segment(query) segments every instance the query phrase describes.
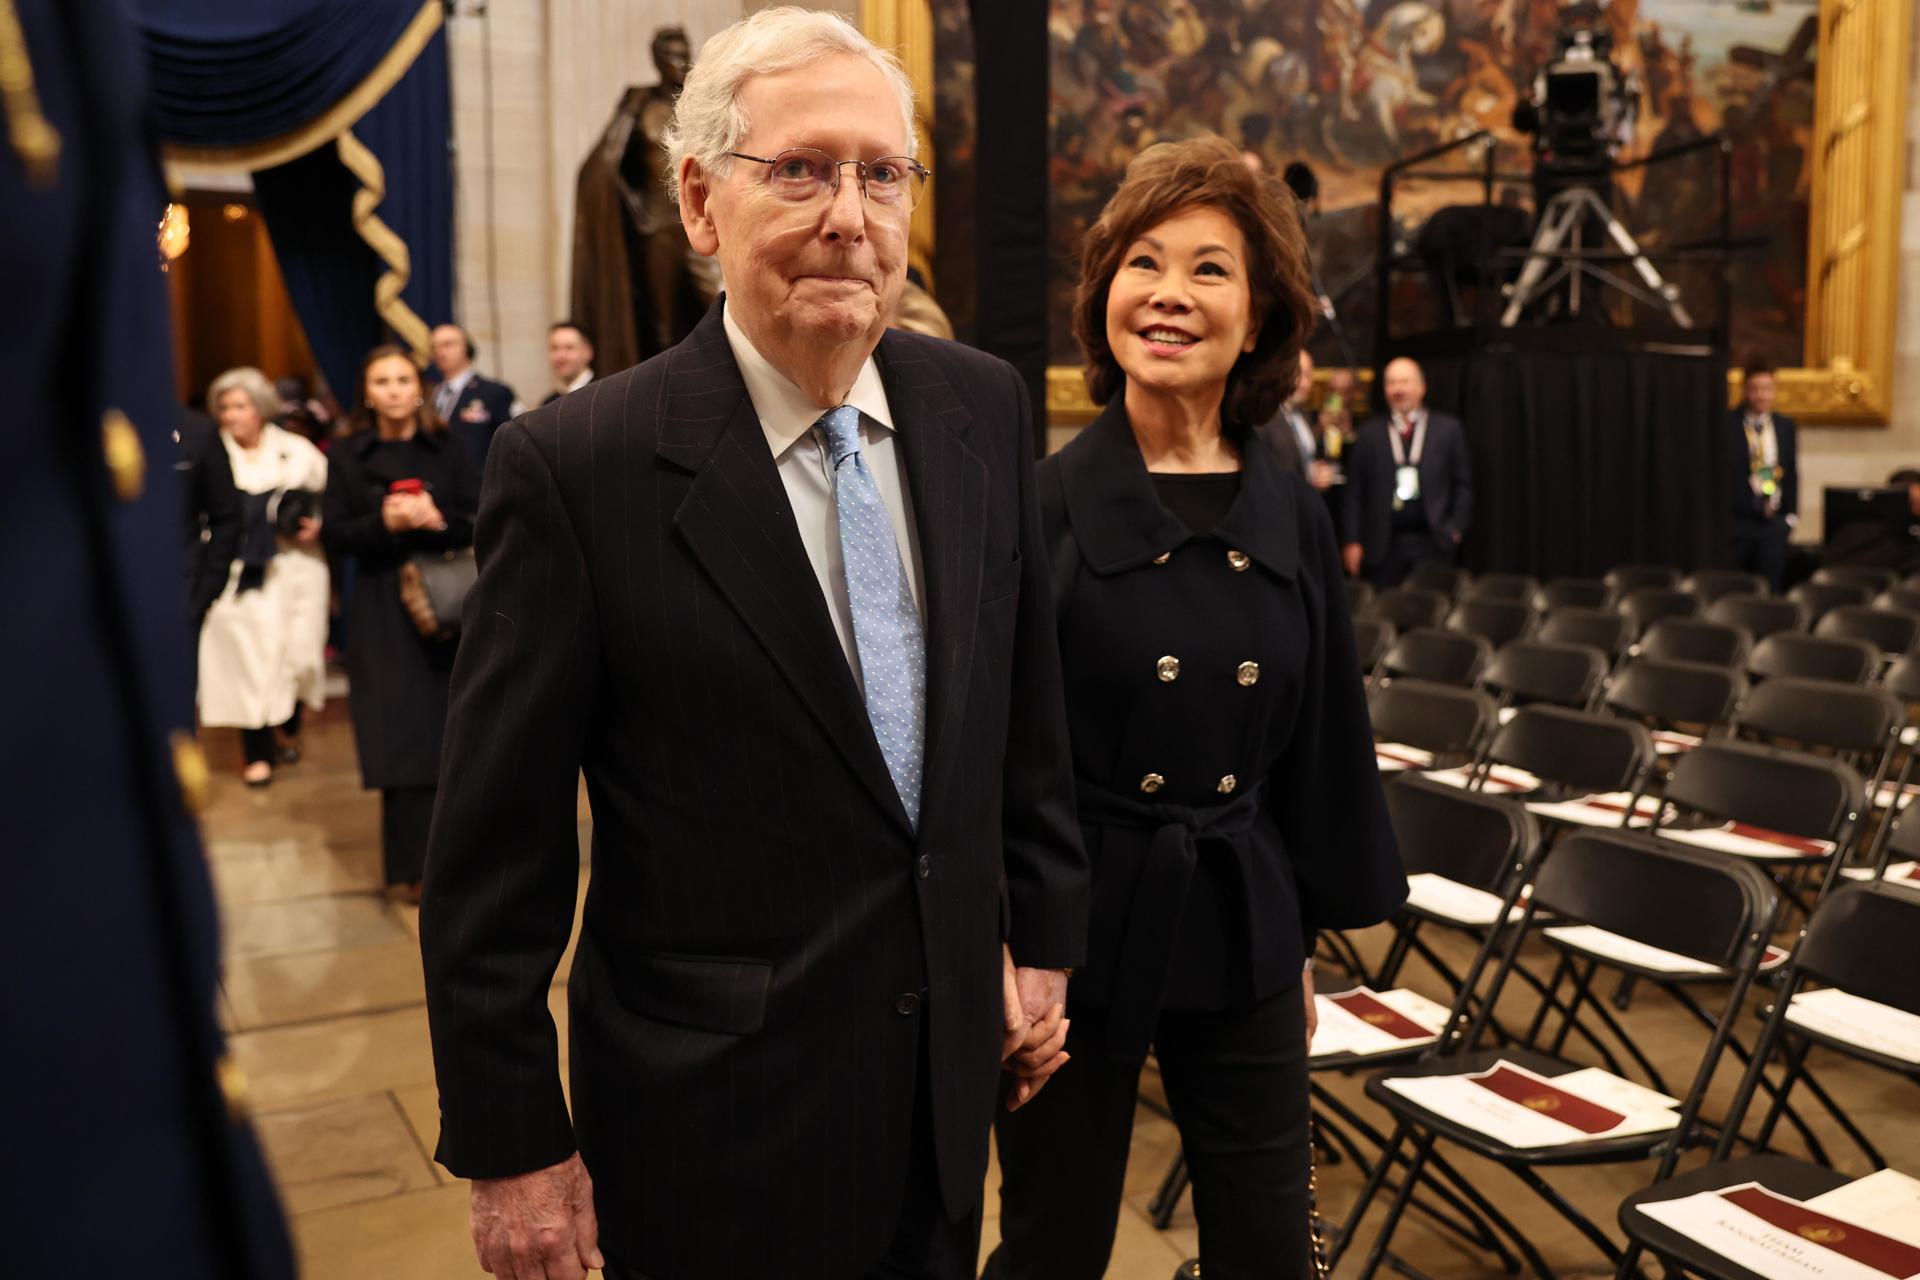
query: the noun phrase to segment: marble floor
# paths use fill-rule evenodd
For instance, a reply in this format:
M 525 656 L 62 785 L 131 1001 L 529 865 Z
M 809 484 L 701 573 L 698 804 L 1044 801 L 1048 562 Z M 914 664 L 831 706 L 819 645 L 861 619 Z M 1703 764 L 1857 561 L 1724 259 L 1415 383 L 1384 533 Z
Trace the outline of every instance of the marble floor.
M 360 791 L 343 701 L 337 700 L 310 725 L 304 762 L 283 770 L 270 790 L 251 792 L 238 782 L 239 745 L 235 734 L 208 730 L 204 741 L 218 777 L 204 826 L 224 927 L 220 1012 L 237 1062 L 248 1076 L 255 1119 L 294 1229 L 305 1276 L 312 1280 L 433 1280 L 481 1275 L 467 1240 L 467 1188 L 431 1161 L 437 1118 L 414 910 L 388 905 L 380 892 L 377 797 Z M 1163 1280 L 1198 1249 L 1191 1209 L 1184 1203 L 1167 1232 L 1155 1230 L 1146 1207 L 1178 1143 L 1171 1124 L 1143 1105 L 1136 1126 L 1126 1200 L 1109 1275 L 1116 1280 Z M 1835 1061 L 1819 1075 L 1901 1168 L 1920 1172 L 1920 1096 L 1911 1084 Z M 1534 1201 L 1505 1172 L 1463 1157 L 1457 1163 L 1521 1224 L 1561 1276 L 1608 1275 L 1592 1245 Z M 1396 1239 L 1396 1252 L 1434 1280 L 1500 1275 L 1497 1263 L 1411 1218 Z M 1625 1021 L 1670 1073 L 1703 1043 L 1693 1024 L 1655 996 L 1637 998 Z M 1615 1203 L 1646 1180 L 1645 1165 L 1552 1172 L 1553 1184 L 1611 1230 Z M 1322 1169 L 1321 1209 L 1336 1224 L 1356 1197 L 1360 1179 L 1350 1164 Z M 1321 1083 L 1377 1125 L 1380 1115 L 1362 1096 L 1359 1078 L 1335 1078 Z M 1815 1123 L 1849 1169 L 1866 1168 L 1828 1123 Z M 555 979 L 550 1005 L 565 1038 L 564 984 L 570 952 Z M 997 1239 L 997 1195 L 989 1189 L 983 1251 Z M 1374 1236 L 1378 1207 L 1360 1228 L 1363 1244 Z M 1380 947 L 1377 929 L 1359 938 L 1364 951 Z M 1408 984 L 1433 988 L 1429 976 L 1414 969 Z M 583 799 L 579 814 L 584 849 L 590 819 Z M 1356 1273 L 1356 1257 L 1344 1261 L 1337 1275 Z

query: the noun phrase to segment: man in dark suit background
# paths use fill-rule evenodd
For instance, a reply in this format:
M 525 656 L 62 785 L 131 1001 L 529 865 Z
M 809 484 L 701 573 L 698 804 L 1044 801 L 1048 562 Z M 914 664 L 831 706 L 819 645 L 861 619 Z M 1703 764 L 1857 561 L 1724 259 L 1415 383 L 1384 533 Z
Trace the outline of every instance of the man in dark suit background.
M 1798 520 L 1797 424 L 1791 417 L 1773 412 L 1776 394 L 1775 372 L 1771 363 L 1758 359 L 1748 361 L 1744 373 L 1743 402 L 1729 410 L 1726 438 L 1733 520 L 1734 567 L 1764 575 L 1776 593 L 1784 586 L 1788 543 Z
M 1417 565 L 1432 560 L 1452 564 L 1471 521 L 1473 493 L 1472 470 L 1464 431 L 1458 419 L 1425 408 L 1426 383 L 1419 364 L 1404 356 L 1390 362 L 1383 373 L 1383 392 L 1390 414 L 1372 419 L 1360 427 L 1346 462 L 1347 493 L 1341 515 L 1345 569 L 1383 588 L 1399 585 Z
M 472 366 L 478 350 L 470 335 L 460 324 L 444 323 L 433 328 L 430 339 L 432 360 L 441 378 L 432 395 L 433 409 L 467 450 L 478 471 L 483 469 L 492 438 L 499 427 L 523 410 L 510 386 L 484 377 Z
M 478 521 L 479 578 L 466 608 L 420 924 L 448 1169 L 473 1179 L 474 1244 L 489 1271 L 570 1280 L 604 1259 L 609 1277 L 819 1280 L 974 1276 L 990 1119 L 997 1104 L 1022 1105 L 1063 1061 L 1066 968 L 1083 960 L 1087 869 L 1077 833 L 1027 395 L 1012 367 L 962 346 L 887 328 L 902 290 L 915 176 L 910 88 L 897 66 L 838 15 L 771 9 L 710 40 L 679 99 L 670 145 L 683 220 L 695 250 L 719 258 L 730 291 L 683 344 L 508 424 L 496 438 Z M 575 780 L 584 768 L 594 816 L 593 872 L 569 986 L 572 1116 L 562 1098 L 547 987 L 569 935 L 577 876 Z

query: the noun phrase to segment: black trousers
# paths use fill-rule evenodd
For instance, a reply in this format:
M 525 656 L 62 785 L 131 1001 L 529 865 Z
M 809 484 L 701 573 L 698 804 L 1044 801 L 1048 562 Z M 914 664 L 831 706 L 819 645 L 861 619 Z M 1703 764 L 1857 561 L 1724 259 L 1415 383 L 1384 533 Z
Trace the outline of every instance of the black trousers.
M 1790 529 L 1783 514 L 1763 523 L 1749 520 L 1736 520 L 1734 535 L 1735 566 L 1743 571 L 1757 573 L 1765 577 L 1776 594 L 1783 590 L 1786 570 Z
M 1302 990 L 1296 986 L 1249 1007 L 1225 1012 L 1162 1012 L 1156 1028 L 1155 1053 L 1192 1177 L 1203 1276 L 1210 1280 L 1293 1280 L 1310 1276 L 1308 1082 Z M 1108 1060 L 1099 1052 L 1099 1013 L 1075 1007 L 1067 1050 L 1074 1055 L 1034 1101 L 995 1122 L 1002 1176 L 1001 1245 L 987 1263 L 983 1280 L 1099 1280 L 1107 1269 L 1122 1199 L 1141 1064 Z
M 274 726 L 244 729 L 241 732 L 245 762 L 250 765 L 256 763 L 273 763 L 276 757 Z M 303 706 L 296 701 L 291 717 L 279 729 L 289 738 L 297 737 L 300 731 Z
M 1367 566 L 1366 576 L 1377 588 L 1386 589 L 1401 585 L 1418 565 L 1432 561 L 1452 564 L 1457 562 L 1458 549 L 1449 536 L 1424 527 L 1394 531 L 1386 555 L 1379 564 Z
M 381 814 L 382 844 L 385 884 L 390 885 L 418 884 L 422 879 L 437 788 L 432 787 L 383 789 Z

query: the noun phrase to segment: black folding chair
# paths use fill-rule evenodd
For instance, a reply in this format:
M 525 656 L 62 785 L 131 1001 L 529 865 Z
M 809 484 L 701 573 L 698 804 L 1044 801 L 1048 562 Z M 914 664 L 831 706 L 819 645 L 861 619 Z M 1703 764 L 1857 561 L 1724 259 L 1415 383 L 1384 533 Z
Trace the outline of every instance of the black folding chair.
M 1369 692 L 1369 711 L 1375 742 L 1404 745 L 1431 756 L 1436 766 L 1466 764 L 1476 757 L 1481 744 L 1497 717 L 1493 697 L 1479 690 L 1454 687 L 1409 677 L 1378 682 Z
M 1832 752 L 1855 768 L 1875 788 L 1882 781 L 1907 713 L 1897 698 L 1884 689 L 1822 680 L 1778 677 L 1752 687 L 1742 702 L 1733 723 L 1734 736 L 1750 736 Z
M 1618 599 L 1633 591 L 1645 588 L 1672 589 L 1678 587 L 1681 576 L 1678 571 L 1670 567 L 1647 565 L 1620 565 L 1608 571 L 1602 580 Z
M 1370 612 L 1375 595 L 1374 588 L 1365 580 L 1357 578 L 1347 578 L 1345 582 L 1345 590 L 1350 614 L 1356 617 L 1365 616 Z
M 1360 670 L 1364 678 L 1370 678 L 1396 637 L 1395 631 L 1391 624 L 1376 618 L 1357 616 L 1352 620 Z
M 1616 609 L 1628 622 L 1635 637 L 1641 636 L 1657 622 L 1671 618 L 1694 618 L 1703 608 L 1700 599 L 1688 592 L 1677 589 L 1645 587 L 1628 592 L 1618 603 Z
M 1616 660 L 1625 653 L 1633 638 L 1627 619 L 1609 609 L 1569 605 L 1550 609 L 1534 638 L 1542 642 L 1583 645 L 1600 650 L 1611 660 Z
M 1600 609 L 1610 605 L 1614 595 L 1613 589 L 1600 579 L 1564 578 L 1549 579 L 1540 589 L 1537 602 L 1540 608 L 1551 611 L 1566 608 Z
M 1427 561 L 1415 566 L 1408 574 L 1403 585 L 1408 587 L 1436 592 L 1444 596 L 1450 601 L 1457 599 L 1465 592 L 1471 581 L 1471 574 L 1465 569 L 1435 561 Z
M 1770 598 L 1760 595 L 1735 594 L 1717 597 L 1707 607 L 1703 616 L 1708 621 L 1740 627 L 1747 631 L 1757 643 L 1778 632 L 1797 632 L 1805 629 L 1807 621 L 1802 605 L 1792 600 Z
M 1852 684 L 1866 684 L 1880 667 L 1880 655 L 1876 646 L 1863 640 L 1812 636 L 1791 632 L 1780 632 L 1767 637 L 1756 646 L 1748 660 L 1747 669 L 1752 676 L 1767 679 L 1787 677 L 1819 679 Z
M 1575 708 L 1591 707 L 1610 669 L 1609 657 L 1599 649 L 1583 645 L 1549 643 L 1538 640 L 1517 640 L 1498 649 L 1481 675 L 1481 685 L 1497 693 L 1502 706 L 1546 703 Z
M 1549 803 L 1575 796 L 1617 792 L 1636 794 L 1643 790 L 1656 757 L 1652 736 L 1644 726 L 1627 720 L 1537 702 L 1519 708 L 1508 722 L 1498 728 L 1486 748 L 1476 781 L 1484 790 L 1484 779 L 1498 765 L 1538 778 L 1541 789 L 1525 798 L 1532 803 Z
M 1820 583 L 1808 582 L 1797 585 L 1787 593 L 1787 598 L 1801 605 L 1809 627 L 1815 625 L 1825 613 L 1837 607 L 1864 605 L 1876 591 L 1858 583 L 1832 582 Z
M 1450 606 L 1450 598 L 1439 593 L 1403 586 L 1384 591 L 1375 596 L 1371 608 L 1372 615 L 1387 621 L 1403 632 L 1418 627 L 1440 627 Z
M 1811 982 L 1909 1014 L 1920 1015 L 1920 986 L 1912 961 L 1914 937 L 1920 936 L 1920 893 L 1887 884 L 1841 887 L 1816 910 L 1774 996 L 1771 1013 L 1735 1095 L 1710 1164 L 1687 1173 L 1664 1178 L 1625 1199 L 1617 1217 L 1631 1244 L 1616 1273 L 1622 1279 L 1634 1274 L 1640 1250 L 1651 1252 L 1672 1273 L 1706 1277 L 1710 1280 L 1747 1280 L 1753 1273 L 1645 1214 L 1645 1206 L 1752 1183 L 1801 1202 L 1833 1190 L 1850 1180 L 1832 1168 L 1765 1152 L 1774 1123 L 1803 1072 L 1808 1050 L 1814 1045 L 1913 1081 L 1920 1081 L 1920 1069 L 1842 1036 L 1794 1021 L 1795 1005 Z M 1776 1050 L 1784 1051 L 1787 1069 L 1754 1145 L 1756 1154 L 1729 1159 L 1768 1063 Z M 1878 1169 L 1887 1162 L 1850 1120 L 1851 1135 Z
M 1901 586 L 1894 586 L 1883 591 L 1871 601 L 1872 608 L 1920 614 L 1920 588 Z
M 1644 656 L 1631 661 L 1609 679 L 1604 701 L 1608 711 L 1638 719 L 1655 731 L 1656 747 L 1664 754 L 1676 754 L 1694 745 L 1692 739 L 1704 737 L 1728 724 L 1748 684 L 1742 675 L 1723 667 Z
M 1416 627 L 1397 636 L 1382 659 L 1380 669 L 1384 675 L 1395 678 L 1408 676 L 1441 684 L 1470 687 L 1476 683 L 1492 654 L 1491 646 L 1482 638 L 1428 627 Z
M 1767 597 L 1770 593 L 1768 581 L 1762 575 L 1734 570 L 1698 570 L 1684 578 L 1680 588 L 1691 592 L 1710 604 L 1728 595 L 1744 595 Z
M 1815 636 L 1860 639 L 1872 643 L 1886 656 L 1895 657 L 1912 651 L 1920 635 L 1920 614 L 1858 606 L 1840 606 L 1829 611 L 1821 617 L 1814 630 Z
M 1509 573 L 1488 573 L 1475 578 L 1465 594 L 1466 599 L 1486 599 L 1509 600 L 1533 605 L 1541 588 L 1538 580 L 1530 575 Z
M 1638 654 L 1650 657 L 1688 661 L 1739 669 L 1745 666 L 1752 644 L 1749 634 L 1742 628 L 1696 619 L 1674 617 L 1654 623 L 1634 646 Z
M 1511 642 L 1527 637 L 1538 625 L 1539 615 L 1529 603 L 1520 601 L 1471 597 L 1456 604 L 1445 620 L 1445 628 L 1450 631 L 1482 638 L 1496 649 Z
M 1654 1179 L 1667 1177 L 1698 1126 L 1701 1104 L 1764 952 L 1764 926 L 1775 910 L 1773 889 L 1756 869 L 1689 850 L 1666 847 L 1630 833 L 1581 831 L 1543 856 L 1519 924 L 1506 931 L 1502 958 L 1470 1024 L 1412 1067 L 1390 1069 L 1369 1077 L 1365 1093 L 1396 1120 L 1386 1157 L 1377 1163 L 1336 1242 L 1333 1262 L 1344 1251 L 1383 1184 L 1401 1145 L 1411 1141 L 1414 1153 L 1358 1276 L 1371 1278 L 1387 1258 L 1393 1234 L 1436 1147 L 1442 1140 L 1500 1165 L 1574 1226 L 1615 1265 L 1625 1256 L 1597 1224 L 1541 1176 L 1541 1169 L 1630 1162 L 1659 1157 Z M 1515 971 L 1520 944 L 1541 913 L 1550 911 L 1565 925 L 1590 925 L 1627 940 L 1717 966 L 1732 975 L 1723 1013 L 1710 1036 L 1671 1126 L 1640 1134 L 1580 1138 L 1570 1126 L 1568 1142 L 1517 1148 L 1432 1110 L 1391 1087 L 1391 1080 L 1484 1075 L 1504 1060 L 1548 1079 L 1570 1073 L 1576 1064 L 1535 1050 L 1479 1048 L 1502 988 Z M 1542 1278 L 1556 1275 L 1524 1232 L 1503 1214 L 1487 1216 Z M 1520 886 L 1514 885 L 1504 902 L 1517 903 Z
M 1889 568 L 1865 565 L 1829 565 L 1817 569 L 1810 578 L 1812 583 L 1822 585 L 1842 584 L 1864 588 L 1870 596 L 1894 586 L 1898 578 L 1896 572 Z

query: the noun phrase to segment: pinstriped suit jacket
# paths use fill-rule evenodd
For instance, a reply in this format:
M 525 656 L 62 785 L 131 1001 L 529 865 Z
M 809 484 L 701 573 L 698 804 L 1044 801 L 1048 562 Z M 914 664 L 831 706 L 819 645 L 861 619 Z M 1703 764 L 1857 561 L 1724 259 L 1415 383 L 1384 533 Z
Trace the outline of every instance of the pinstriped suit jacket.
M 878 1263 L 892 1237 L 904 1188 L 919 1047 L 926 1036 L 941 1188 L 955 1216 L 978 1201 L 997 1090 L 1002 936 L 1021 964 L 1057 968 L 1083 959 L 1086 868 L 1075 821 L 1055 634 L 1033 480 L 1031 415 L 1022 383 L 1005 363 L 951 343 L 890 330 L 876 352 L 905 456 L 927 581 L 930 716 L 922 824 L 916 838 L 894 791 L 715 307 L 684 344 L 509 423 L 494 440 L 477 529 L 480 576 L 467 604 L 420 924 L 443 1123 L 439 1159 L 462 1177 L 519 1174 L 581 1151 L 593 1176 L 605 1250 L 652 1277 L 850 1277 Z M 572 1122 L 560 1091 L 546 992 L 570 928 L 576 881 L 575 774 L 584 767 L 594 816 L 593 871 L 570 989 Z

